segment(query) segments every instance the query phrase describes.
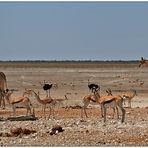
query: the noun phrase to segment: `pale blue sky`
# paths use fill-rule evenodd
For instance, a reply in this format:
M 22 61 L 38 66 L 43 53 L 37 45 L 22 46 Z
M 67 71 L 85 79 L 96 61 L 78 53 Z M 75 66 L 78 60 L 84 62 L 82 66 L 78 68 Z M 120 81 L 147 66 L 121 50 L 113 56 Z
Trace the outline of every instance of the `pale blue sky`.
M 0 2 L 0 60 L 139 60 L 141 56 L 148 58 L 148 2 L 78 2 Z

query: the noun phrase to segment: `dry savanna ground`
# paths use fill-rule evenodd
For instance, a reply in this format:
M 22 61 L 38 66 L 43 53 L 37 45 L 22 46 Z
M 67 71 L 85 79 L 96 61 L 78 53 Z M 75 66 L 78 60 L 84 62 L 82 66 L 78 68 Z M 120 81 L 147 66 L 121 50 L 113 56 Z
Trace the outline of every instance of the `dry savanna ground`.
M 0 145 L 3 146 L 148 146 L 148 79 L 148 67 L 144 66 L 139 68 L 137 62 L 70 62 L 60 62 L 62 63 L 54 62 L 0 62 L 0 71 L 3 71 L 6 75 L 9 89 L 16 89 L 12 96 L 21 96 L 25 88 L 29 88 L 35 91 L 40 91 L 40 95 L 43 100 L 46 94 L 43 90 L 39 82 L 48 81 L 54 84 L 53 88 L 51 90 L 51 97 L 56 98 L 64 98 L 64 95 L 67 95 L 68 100 L 55 106 L 54 116 L 47 120 L 48 119 L 41 118 L 41 106 L 33 96 L 30 96 L 30 99 L 35 108 L 35 113 L 39 120 L 31 121 L 12 121 L 4 120 L 0 121 L 0 127 L 1 133 L 10 132 L 10 128 L 17 127 L 26 128 L 36 130 L 36 132 L 29 135 L 23 135 L 15 137 L 9 137 L 3 134 L 0 138 Z M 132 108 L 130 109 L 125 106 L 126 112 L 125 123 L 121 124 L 120 120 L 115 117 L 113 119 L 113 111 L 110 109 L 107 110 L 107 118 L 106 125 L 104 125 L 100 113 L 100 107 L 96 106 L 90 105 L 87 110 L 89 118 L 81 118 L 81 113 L 82 99 L 84 96 L 90 94 L 87 86 L 88 84 L 88 78 L 92 84 L 93 83 L 99 84 L 101 88 L 100 93 L 102 95 L 106 95 L 105 89 L 110 88 L 113 94 L 120 94 L 131 89 L 135 89 L 138 95 L 133 98 L 132 103 Z M 7 104 L 5 110 L 0 109 L 0 118 L 5 119 L 12 115 L 12 111 L 11 106 Z M 50 135 L 50 130 L 55 125 L 60 125 L 64 130 L 64 131 L 55 135 Z M 23 115 L 27 114 L 25 108 L 17 106 L 17 116 Z M 69 110 L 64 109 L 65 106 L 70 106 Z M 47 113 L 49 113 L 48 109 Z

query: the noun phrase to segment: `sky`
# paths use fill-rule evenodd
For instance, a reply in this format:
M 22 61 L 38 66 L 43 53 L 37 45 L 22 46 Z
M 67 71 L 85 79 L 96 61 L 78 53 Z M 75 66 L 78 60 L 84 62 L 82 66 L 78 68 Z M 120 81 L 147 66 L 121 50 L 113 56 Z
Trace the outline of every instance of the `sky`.
M 141 57 L 148 58 L 148 2 L 70 2 L 65 2 L 0 2 L 0 61 L 15 60 L 139 60 Z

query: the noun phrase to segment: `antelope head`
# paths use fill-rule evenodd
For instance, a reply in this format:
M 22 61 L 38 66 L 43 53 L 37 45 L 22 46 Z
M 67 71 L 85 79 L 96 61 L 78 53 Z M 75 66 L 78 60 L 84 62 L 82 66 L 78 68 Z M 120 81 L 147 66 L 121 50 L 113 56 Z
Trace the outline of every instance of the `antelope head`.
M 24 93 L 30 96 L 32 96 L 32 89 L 29 89 L 25 88 L 25 92 Z
M 137 95 L 137 94 L 136 90 L 132 89 L 131 90 L 136 97 Z

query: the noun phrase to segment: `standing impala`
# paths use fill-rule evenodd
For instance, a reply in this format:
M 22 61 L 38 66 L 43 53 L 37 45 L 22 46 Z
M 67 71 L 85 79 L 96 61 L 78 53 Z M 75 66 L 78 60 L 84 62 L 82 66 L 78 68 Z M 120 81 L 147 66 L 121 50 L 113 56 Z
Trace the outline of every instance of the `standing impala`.
M 84 112 L 86 117 L 88 117 L 86 110 L 86 108 L 87 108 L 89 104 L 94 105 L 100 105 L 99 101 L 97 101 L 99 100 L 95 98 L 94 94 L 92 95 L 88 95 L 84 97 L 82 101 L 83 105 L 83 106 L 81 110 L 81 117 L 83 117 L 83 110 Z M 119 119 L 118 108 L 116 107 L 112 107 L 113 109 L 114 115 L 113 113 L 113 117 L 114 119 L 115 110 L 116 108 L 117 112 L 117 116 Z M 110 96 L 112 95 L 111 89 L 109 87 L 106 91 L 109 97 Z M 92 87 L 94 88 L 90 90 L 93 92 L 96 90 L 100 90 L 100 86 L 96 87 L 98 88 Z M 103 109 L 101 106 L 101 115 L 103 118 Z M 97 97 L 100 98 L 101 97 L 99 93 L 97 93 Z
M 120 95 L 123 97 L 124 104 L 125 106 L 125 102 L 128 101 L 128 107 L 131 108 L 131 101 L 136 95 L 137 97 L 137 93 L 136 90 L 131 90 L 127 92 L 126 92 Z
M 36 93 L 36 92 L 32 90 L 32 92 L 33 92 L 35 97 L 37 100 L 42 106 L 42 109 L 41 118 L 44 113 L 44 117 L 46 120 L 46 108 L 48 104 L 50 109 L 50 113 L 48 117 L 49 120 L 52 111 L 53 109 L 53 113 L 54 112 L 53 108 L 51 106 L 55 105 L 55 101 L 50 97 L 47 97 L 43 99 L 40 98 L 39 93 L 40 92 Z
M 142 57 L 141 56 L 141 60 L 139 66 L 140 69 L 141 65 L 147 65 L 148 67 L 148 60 L 147 60 Z
M 95 101 L 98 105 L 99 103 L 101 107 L 101 113 L 103 118 L 104 116 L 104 122 L 106 122 L 106 109 L 109 107 L 115 108 L 119 107 L 120 108 L 122 113 L 122 117 L 121 122 L 124 122 L 125 116 L 125 109 L 123 107 L 123 98 L 120 96 L 100 96 L 99 91 L 98 93 L 99 89 L 94 89 L 93 91 L 94 95 L 86 97 L 83 98 L 84 107 L 83 105 L 81 112 L 81 117 L 82 115 L 82 110 L 84 110 L 86 116 L 87 116 L 86 109 L 85 111 L 86 107 L 91 103 L 89 102 L 93 100 L 91 99 L 95 99 Z M 118 109 L 117 111 L 117 115 L 119 115 L 118 113 Z
M 4 96 L 4 92 L 7 88 L 7 82 L 6 75 L 2 72 L 0 72 L 0 107 L 2 107 L 2 109 L 5 109 L 5 103 Z
M 123 123 L 125 119 L 125 112 L 126 112 L 124 108 L 123 107 L 123 98 L 120 96 L 101 96 L 101 98 L 98 92 L 98 90 L 95 90 L 94 93 L 95 99 L 98 100 L 98 101 L 100 104 L 103 112 L 104 122 L 106 122 L 106 110 L 109 106 L 110 107 L 114 108 L 119 107 L 122 113 L 122 117 L 121 122 Z
M 16 105 L 20 104 L 26 107 L 27 108 L 27 112 L 26 115 L 28 115 L 29 111 L 31 115 L 31 106 L 33 109 L 33 115 L 34 113 L 34 109 L 29 98 L 25 96 L 16 96 L 18 97 L 11 96 L 13 92 L 13 90 L 7 90 L 4 95 L 5 95 L 5 97 L 9 105 L 10 104 L 12 106 L 13 112 L 13 116 L 16 116 Z

